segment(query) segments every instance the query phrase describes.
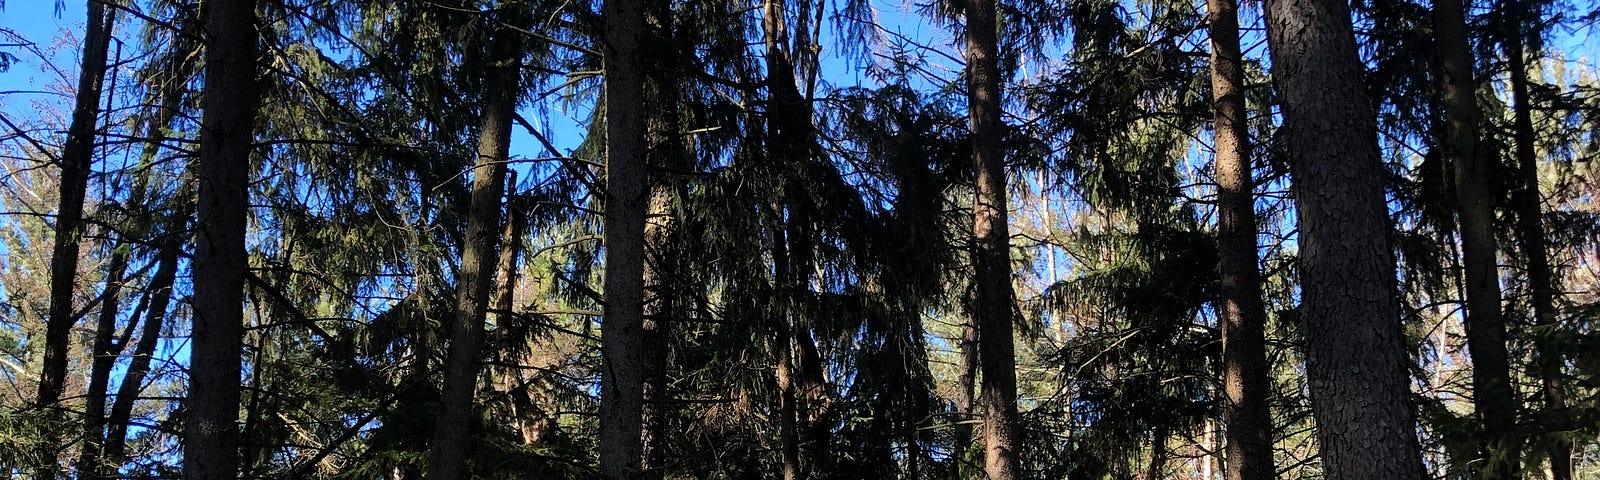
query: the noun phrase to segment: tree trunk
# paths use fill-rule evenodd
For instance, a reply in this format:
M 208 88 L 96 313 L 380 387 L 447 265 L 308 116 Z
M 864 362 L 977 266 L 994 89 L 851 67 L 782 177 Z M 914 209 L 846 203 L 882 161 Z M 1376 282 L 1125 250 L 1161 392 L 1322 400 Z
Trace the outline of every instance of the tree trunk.
M 119 241 L 114 248 L 107 270 L 105 291 L 102 295 L 102 304 L 96 324 L 90 380 L 85 397 L 85 411 L 83 421 L 83 443 L 77 463 L 77 467 L 80 477 L 88 477 L 100 471 L 99 466 L 104 441 L 107 393 L 110 373 L 119 355 L 114 341 L 117 315 L 120 311 L 120 293 L 126 272 L 129 245 Z
M 1512 94 L 1514 154 L 1516 159 L 1520 186 L 1512 195 L 1516 214 L 1515 236 L 1525 257 L 1534 321 L 1540 330 L 1551 331 L 1559 326 L 1555 302 L 1557 292 L 1548 257 L 1548 247 L 1543 228 L 1543 199 L 1540 188 L 1535 135 L 1532 119 L 1523 25 L 1528 14 L 1526 6 L 1520 2 L 1506 1 L 1501 4 L 1501 14 L 1511 16 L 1505 23 L 1503 46 L 1507 60 Z M 1535 360 L 1545 406 L 1556 418 L 1562 418 L 1567 408 L 1562 377 L 1564 359 L 1550 344 L 1547 333 L 1535 338 Z M 1545 453 L 1550 457 L 1552 480 L 1572 480 L 1572 448 L 1551 441 Z
M 978 420 L 976 400 L 977 373 L 979 368 L 979 337 L 975 319 L 970 319 L 962 325 L 962 334 L 959 346 L 959 370 L 954 401 L 959 420 L 954 430 L 957 478 L 968 478 L 972 475 L 963 474 L 969 466 L 968 455 L 972 448 L 974 433 L 973 421 Z
M 982 372 L 981 403 L 984 408 L 983 436 L 985 445 L 985 469 L 990 480 L 1011 480 L 1021 473 L 1018 459 L 1019 437 L 1012 313 L 1013 297 L 1011 278 L 1005 157 L 1002 146 L 1002 121 L 1001 76 L 998 64 L 998 30 L 995 0 L 974 0 L 966 9 L 968 103 L 970 112 L 975 178 L 974 213 L 974 280 L 977 293 L 972 311 L 980 343 L 980 359 Z
M 797 295 L 804 288 L 805 278 L 796 267 L 803 262 L 796 248 L 804 240 L 793 233 L 790 225 L 803 222 L 803 214 L 792 205 L 796 195 L 779 194 L 772 207 L 780 218 L 774 220 L 773 241 L 774 285 L 778 302 L 776 337 L 772 344 L 776 359 L 774 375 L 779 397 L 776 421 L 779 439 L 780 469 L 783 480 L 798 480 L 801 476 L 797 395 L 793 337 L 796 323 Z M 798 165 L 808 161 L 809 150 L 805 147 L 811 119 L 807 105 L 797 89 L 789 44 L 786 0 L 765 0 L 763 7 L 763 33 L 769 101 L 766 122 L 766 136 L 769 161 L 779 164 L 778 170 L 782 172 L 783 164 Z M 777 178 L 775 182 L 787 182 L 789 179 Z
M 1520 445 L 1515 428 L 1517 403 L 1511 383 L 1506 341 L 1506 329 L 1501 313 L 1501 300 L 1493 208 L 1487 182 L 1490 167 L 1478 150 L 1480 112 L 1476 100 L 1477 91 L 1464 16 L 1465 8 L 1460 0 L 1437 0 L 1432 8 L 1439 64 L 1436 71 L 1446 113 L 1445 136 L 1440 143 L 1455 163 L 1454 178 L 1466 283 L 1466 328 L 1472 363 L 1475 412 L 1480 424 L 1481 462 L 1475 462 L 1479 479 L 1498 480 L 1514 478 L 1520 468 Z
M 445 382 L 429 455 L 429 480 L 452 480 L 466 477 L 466 458 L 472 450 L 470 432 L 474 417 L 473 413 L 485 321 L 494 282 L 493 276 L 499 248 L 502 204 L 506 181 L 511 128 L 517 103 L 523 40 L 515 31 L 503 26 L 493 31 L 490 49 L 492 64 L 487 74 L 479 140 L 459 274 L 457 278 L 455 314 L 450 330 L 450 342 L 444 367 Z
M 672 225 L 671 213 L 675 187 L 664 180 L 651 184 L 647 225 L 645 230 L 646 254 L 644 281 L 649 298 L 645 302 L 642 333 L 645 339 L 644 366 L 642 391 L 641 458 L 644 480 L 658 480 L 664 478 L 666 460 L 663 444 L 666 437 L 670 434 L 666 423 L 670 397 L 667 374 L 669 346 L 671 340 L 674 294 L 670 272 L 673 264 L 668 251 Z M 672 129 L 658 128 L 659 117 L 654 115 L 649 119 L 650 141 L 652 153 L 665 150 L 680 151 L 659 142 L 675 140 L 676 122 L 668 122 Z
M 83 58 L 73 114 L 66 144 L 59 159 L 62 170 L 51 269 L 49 320 L 46 333 L 43 371 L 37 395 L 37 404 L 44 408 L 52 408 L 62 394 L 66 373 L 69 332 L 76 320 L 73 314 L 73 301 L 83 223 L 83 204 L 92 167 L 98 116 L 112 21 L 104 5 L 92 0 L 88 2 L 88 20 L 83 47 Z
M 642 393 L 641 456 L 643 479 L 658 480 L 665 477 L 665 440 L 669 435 L 667 417 L 670 408 L 668 386 L 669 355 L 677 294 L 676 261 L 672 241 L 676 198 L 683 193 L 683 183 L 670 173 L 648 178 L 649 195 L 644 236 L 645 262 L 643 274 L 646 294 L 641 325 L 645 345 Z M 657 2 L 649 5 L 644 14 L 648 41 L 643 46 L 647 74 L 644 87 L 647 168 L 658 168 L 671 172 L 691 171 L 693 167 L 687 151 L 679 120 L 680 73 L 678 42 L 674 41 L 674 20 L 670 2 Z
M 1147 470 L 1143 477 L 1144 480 L 1159 480 L 1163 477 L 1166 463 L 1168 459 L 1168 455 L 1167 442 L 1169 435 L 1165 427 L 1158 427 L 1153 434 L 1152 448 L 1150 461 L 1147 465 Z
M 645 224 L 648 201 L 645 131 L 644 73 L 639 52 L 641 36 L 645 29 L 643 3 L 637 0 L 605 0 L 601 13 L 605 21 L 605 70 L 606 184 L 604 222 L 605 240 L 605 316 L 602 323 L 602 372 L 600 418 L 600 470 L 608 480 L 629 480 L 641 475 L 642 443 L 642 400 L 644 375 L 647 370 L 643 329 Z
M 202 127 L 200 133 L 198 226 L 193 260 L 193 323 L 183 460 L 185 477 L 194 480 L 232 478 L 238 475 L 240 382 L 243 335 L 243 297 L 247 258 L 245 235 L 248 213 L 248 186 L 254 122 L 257 112 L 256 65 L 258 38 L 255 21 L 255 1 L 219 2 L 208 7 Z
M 1384 189 L 1385 169 L 1378 149 L 1376 118 L 1362 84 L 1364 70 L 1353 38 L 1350 6 L 1343 0 L 1269 0 L 1265 7 L 1273 68 L 1281 98 L 1298 215 L 1302 301 L 1309 389 L 1325 471 L 1330 480 L 1383 479 L 1418 480 L 1423 477 L 1414 406 L 1410 401 L 1408 358 L 1403 340 L 1394 257 L 1387 240 L 1392 235 Z
M 60 420 L 61 416 L 55 409 L 64 389 L 67 368 L 70 333 L 77 319 L 73 312 L 80 243 L 83 232 L 83 210 L 93 159 L 99 109 L 113 18 L 104 4 L 91 0 L 87 4 L 87 23 L 84 40 L 79 83 L 67 139 L 59 160 L 61 168 L 59 198 L 50 267 L 50 296 L 44 348 L 44 359 L 36 401 L 37 406 L 51 412 L 49 418 Z M 40 446 L 43 463 L 35 475 L 42 479 L 54 478 L 58 469 L 56 458 L 59 440 L 58 435 L 47 433 Z
M 1210 27 L 1212 97 L 1215 113 L 1215 168 L 1218 185 L 1218 269 L 1220 281 L 1219 320 L 1222 339 L 1224 403 L 1223 413 L 1226 424 L 1226 479 L 1231 480 L 1267 480 L 1275 477 L 1272 446 L 1273 428 L 1268 403 L 1270 388 L 1265 338 L 1265 316 L 1257 251 L 1250 139 L 1238 21 L 1238 6 L 1235 0 L 1207 0 Z
M 159 341 L 171 296 L 182 240 L 173 233 L 167 233 L 172 236 L 164 241 L 157 259 L 157 269 L 147 288 L 151 298 L 138 342 L 135 347 L 106 421 L 107 428 L 103 462 L 104 468 L 97 471 L 96 477 L 115 477 L 116 470 L 125 460 L 126 436 L 135 402 L 150 371 L 150 364 Z
M 502 368 L 494 377 L 496 394 L 508 395 L 506 417 L 525 445 L 533 445 L 535 437 L 541 436 L 537 432 L 537 420 L 530 422 L 526 416 L 529 412 L 519 411 L 519 402 L 529 399 L 520 367 L 526 360 L 520 353 L 524 351 L 521 345 L 512 345 L 512 340 L 504 335 L 509 325 L 518 321 L 514 314 L 518 267 L 522 250 L 522 240 L 527 228 L 526 212 L 514 204 L 507 206 L 500 254 L 495 276 L 497 288 L 494 294 L 492 311 L 496 312 L 496 332 L 500 335 L 498 356 L 501 361 L 514 366 Z M 517 184 L 517 172 L 509 171 L 506 183 L 509 189 L 514 189 Z

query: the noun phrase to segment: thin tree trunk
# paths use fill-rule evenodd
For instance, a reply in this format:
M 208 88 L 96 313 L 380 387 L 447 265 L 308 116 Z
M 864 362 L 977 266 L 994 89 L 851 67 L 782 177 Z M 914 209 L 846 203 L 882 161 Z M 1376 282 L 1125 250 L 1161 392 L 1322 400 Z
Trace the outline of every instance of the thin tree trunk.
M 643 328 L 645 228 L 649 197 L 646 164 L 644 76 L 639 42 L 646 28 L 643 2 L 636 0 L 606 0 L 602 8 L 605 33 L 605 69 L 606 183 L 604 219 L 606 270 L 604 282 L 605 314 L 602 324 L 602 372 L 600 416 L 600 470 L 607 480 L 630 480 L 642 474 L 642 406 L 644 375 L 648 369 Z
M 1543 228 L 1543 199 L 1540 187 L 1535 135 L 1529 89 L 1528 69 L 1522 26 L 1529 12 L 1522 2 L 1505 1 L 1500 7 L 1503 15 L 1512 16 L 1505 24 L 1503 47 L 1507 58 L 1512 97 L 1514 152 L 1517 164 L 1520 187 L 1513 192 L 1513 200 L 1517 214 L 1516 238 L 1526 260 L 1528 280 L 1535 323 L 1543 330 L 1552 330 L 1560 325 L 1554 301 L 1558 295 L 1548 257 L 1548 247 Z M 1535 361 L 1546 408 L 1558 418 L 1562 418 L 1567 408 L 1562 375 L 1564 359 L 1552 346 L 1544 334 L 1535 338 Z M 1571 446 L 1552 441 L 1545 453 L 1550 457 L 1552 480 L 1569 480 L 1573 479 Z
M 248 185 L 254 121 L 257 113 L 256 64 L 258 45 L 254 1 L 220 2 L 208 6 L 202 124 L 200 133 L 198 227 L 193 262 L 193 323 L 183 461 L 185 478 L 197 480 L 232 478 L 238 475 L 240 382 L 243 335 L 243 299 L 247 257 L 245 235 L 248 212 Z
M 775 375 L 779 391 L 778 428 L 780 443 L 782 480 L 797 480 L 801 477 L 800 466 L 795 380 L 792 358 L 791 339 L 786 325 L 781 325 L 773 346 L 777 352 L 778 359 Z
M 981 400 L 984 410 L 985 469 L 990 480 L 1010 480 L 1022 473 L 1018 458 L 1019 438 L 1012 309 L 1013 299 L 1009 238 L 1006 175 L 1002 142 L 1002 107 L 995 0 L 975 0 L 966 8 L 967 72 L 975 178 L 974 213 L 974 280 L 977 293 L 972 311 L 980 343 L 980 361 L 982 372 Z
M 647 480 L 658 480 L 665 477 L 665 453 L 662 445 L 668 434 L 666 421 L 670 397 L 667 374 L 669 345 L 671 341 L 674 293 L 671 283 L 670 273 L 673 263 L 668 252 L 672 225 L 672 205 L 675 187 L 664 179 L 652 183 L 647 223 L 645 231 L 646 255 L 644 278 L 648 298 L 645 302 L 642 332 L 646 339 L 645 366 L 642 396 L 641 455 L 643 478 Z M 662 142 L 675 140 L 676 122 L 670 122 L 671 128 L 659 128 L 659 116 L 653 115 L 649 122 L 651 149 L 653 153 L 665 150 L 679 151 Z
M 520 354 L 523 350 L 521 345 L 513 345 L 504 333 L 510 324 L 517 321 L 514 314 L 517 279 L 517 269 L 522 251 L 522 238 L 525 234 L 527 226 L 526 212 L 514 205 L 507 205 L 501 249 L 495 276 L 497 288 L 494 297 L 492 310 L 496 313 L 496 332 L 500 334 L 499 357 L 508 364 L 521 365 L 526 359 Z M 528 398 L 519 367 L 504 368 L 495 378 L 494 388 L 501 394 L 509 395 L 507 416 L 525 445 L 533 445 L 536 430 L 523 411 L 519 411 L 518 402 Z M 508 188 L 514 188 L 517 183 L 517 172 L 509 171 L 507 182 Z
M 670 435 L 667 424 L 670 394 L 667 390 L 670 350 L 675 302 L 677 298 L 676 261 L 672 241 L 676 198 L 683 192 L 683 183 L 669 173 L 648 179 L 649 196 L 644 236 L 645 262 L 643 275 L 646 295 L 641 326 L 645 344 L 642 400 L 641 439 L 643 480 L 658 480 L 665 477 L 665 440 Z M 679 117 L 680 73 L 678 43 L 673 39 L 675 24 L 670 2 L 657 2 L 649 5 L 644 14 L 648 41 L 640 47 L 645 51 L 646 76 L 644 88 L 647 167 L 679 172 L 693 170 L 681 130 Z
M 1270 384 L 1265 339 L 1265 316 L 1257 251 L 1250 139 L 1238 21 L 1238 6 L 1236 0 L 1207 0 L 1210 27 L 1212 99 L 1215 112 L 1215 169 L 1218 186 L 1218 270 L 1220 279 L 1219 318 L 1222 341 L 1224 402 L 1223 413 L 1226 424 L 1226 479 L 1231 480 L 1266 480 L 1275 477 L 1272 446 L 1273 429 L 1268 404 Z
M 93 478 L 113 478 L 124 460 L 125 436 L 134 400 L 141 388 L 160 334 L 162 322 L 171 298 L 171 288 L 175 275 L 177 258 L 184 240 L 173 232 L 182 231 L 187 218 L 193 215 L 191 203 L 179 202 L 178 210 L 162 221 L 167 228 L 158 240 L 155 274 L 146 286 L 143 298 L 150 301 L 135 310 L 114 349 L 117 356 L 125 351 L 135 329 L 141 324 L 139 316 L 143 311 L 147 318 L 138 343 L 135 347 L 111 408 L 104 421 L 103 450 L 97 462 L 87 474 Z M 135 177 L 128 205 L 139 210 L 141 216 L 153 213 L 146 204 L 151 181 L 150 170 L 144 168 L 159 160 L 156 156 L 167 138 L 165 132 L 181 103 L 174 78 L 188 79 L 193 73 L 192 67 L 169 72 L 170 78 L 148 97 L 157 105 L 152 121 L 145 125 L 148 140 L 140 157 L 141 174 Z M 192 184 L 185 180 L 178 188 L 180 198 L 193 195 Z M 80 476 L 85 471 L 80 464 Z
M 1165 427 L 1158 427 L 1154 433 L 1152 447 L 1150 462 L 1147 466 L 1147 470 L 1143 477 L 1146 480 L 1158 480 L 1162 478 L 1168 457 L 1167 441 L 1169 436 Z
M 459 274 L 457 278 L 455 314 L 450 330 L 450 342 L 444 367 L 445 382 L 429 455 L 429 480 L 450 480 L 467 478 L 466 458 L 472 450 L 470 431 L 475 419 L 473 414 L 485 322 L 494 280 L 493 275 L 498 255 L 503 197 L 505 189 L 511 130 L 519 88 L 522 39 L 515 31 L 503 26 L 493 31 L 490 49 L 493 64 L 487 74 L 479 140 Z
M 959 370 L 954 402 L 960 420 L 954 429 L 956 470 L 958 479 L 972 476 L 965 473 L 969 466 L 968 455 L 973 446 L 974 428 L 972 422 L 978 419 L 976 404 L 976 393 L 977 373 L 979 368 L 979 342 L 977 326 L 972 318 L 962 324 L 962 334 L 958 350 L 959 354 Z
M 781 475 L 784 480 L 798 480 L 801 476 L 797 400 L 793 337 L 795 322 L 796 297 L 805 277 L 797 272 L 795 266 L 800 263 L 791 252 L 791 242 L 798 244 L 787 224 L 801 222 L 800 213 L 790 208 L 791 199 L 780 193 L 772 208 L 783 218 L 773 229 L 773 261 L 775 265 L 774 286 L 781 301 L 777 315 L 776 338 L 771 344 L 776 356 L 775 376 L 779 397 L 777 416 Z M 785 0 L 765 0 L 763 7 L 763 31 L 769 100 L 768 116 L 766 120 L 769 162 L 793 164 L 806 161 L 807 152 L 803 146 L 810 118 L 801 114 L 805 109 L 805 101 L 799 96 L 794 77 L 794 66 L 791 61 Z
M 1329 480 L 1385 479 L 1420 480 L 1423 476 L 1414 405 L 1410 401 L 1409 377 L 1396 284 L 1395 261 L 1387 239 L 1392 235 L 1384 189 L 1385 172 L 1378 146 L 1376 117 L 1362 84 L 1363 69 L 1354 40 L 1350 7 L 1346 0 L 1268 0 L 1265 7 L 1273 68 L 1281 98 L 1298 216 L 1301 288 L 1309 389 L 1324 468 Z
M 111 370 L 120 354 L 114 342 L 117 315 L 120 311 L 120 294 L 126 272 L 129 245 L 119 241 L 114 247 L 107 271 L 105 291 L 102 295 L 102 304 L 96 324 L 90 380 L 85 397 L 85 411 L 83 421 L 83 443 L 77 463 L 77 470 L 83 478 L 98 472 L 105 432 L 107 392 Z
M 62 393 L 66 374 L 68 342 L 70 331 L 76 320 L 73 314 L 73 301 L 83 223 L 83 206 L 92 165 L 100 98 L 106 69 L 106 61 L 112 23 L 104 5 L 92 0 L 88 4 L 88 20 L 83 47 L 83 60 L 73 114 L 66 144 L 59 159 L 62 170 L 51 269 L 49 320 L 46 333 L 43 371 L 37 394 L 37 405 L 52 409 Z
M 158 344 L 170 301 L 182 240 L 170 231 L 158 254 L 156 271 L 147 288 L 151 295 L 139 340 L 130 356 L 129 363 L 106 421 L 107 429 L 104 453 L 103 469 L 97 470 L 96 478 L 115 477 L 116 470 L 126 459 L 126 436 L 135 402 L 149 373 L 154 353 Z
M 44 345 L 44 359 L 36 400 L 38 407 L 51 410 L 50 418 L 60 420 L 61 416 L 54 409 L 64 390 L 68 359 L 70 333 L 77 319 L 73 312 L 80 243 L 83 232 L 83 210 L 89 178 L 92 168 L 100 100 L 105 74 L 112 18 L 104 4 L 91 0 L 87 4 L 87 23 L 83 45 L 82 62 L 74 109 L 66 143 L 58 160 L 61 167 L 59 197 L 50 268 L 50 298 Z M 55 478 L 58 468 L 56 457 L 59 440 L 58 435 L 47 433 L 40 446 L 43 463 L 35 475 L 41 479 Z
M 1446 138 L 1441 142 L 1455 162 L 1454 178 L 1466 281 L 1466 321 L 1468 344 L 1472 362 L 1475 412 L 1481 427 L 1482 462 L 1476 462 L 1477 479 L 1498 480 L 1514 478 L 1520 468 L 1520 445 L 1515 428 L 1517 402 L 1511 382 L 1506 340 L 1506 329 L 1501 313 L 1501 301 L 1493 209 L 1487 182 L 1490 167 L 1479 152 L 1479 110 L 1476 100 L 1477 89 L 1466 30 L 1465 8 L 1460 0 L 1436 0 L 1432 11 L 1440 64 L 1436 70 L 1446 113 Z

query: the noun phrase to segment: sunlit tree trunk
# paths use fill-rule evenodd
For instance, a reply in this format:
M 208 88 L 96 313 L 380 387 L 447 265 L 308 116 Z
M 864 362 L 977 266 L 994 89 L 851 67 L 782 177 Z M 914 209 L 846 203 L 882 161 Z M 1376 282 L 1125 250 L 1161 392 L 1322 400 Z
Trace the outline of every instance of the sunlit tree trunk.
M 508 333 L 511 324 L 518 322 L 515 311 L 515 301 L 524 234 L 527 229 L 527 212 L 513 202 L 507 205 L 495 278 L 496 286 L 491 310 L 495 313 L 495 331 L 499 337 L 497 358 L 505 364 L 493 374 L 495 395 L 507 395 L 506 422 L 513 427 L 525 445 L 533 445 L 541 435 L 537 426 L 542 419 L 528 419 L 533 412 L 522 411 L 519 404 L 529 398 L 520 368 L 527 359 L 520 353 L 525 351 L 522 345 L 514 344 Z M 508 189 L 514 189 L 517 184 L 517 171 L 509 171 L 506 184 Z M 508 192 L 508 197 L 514 196 L 516 192 Z
M 665 443 L 674 433 L 667 424 L 672 395 L 668 390 L 669 362 L 678 289 L 676 247 L 672 245 L 677 197 L 683 195 L 684 185 L 678 173 L 693 169 L 680 123 L 679 98 L 682 93 L 679 42 L 674 39 L 674 19 L 670 1 L 650 4 L 644 13 L 647 41 L 641 45 L 645 67 L 644 94 L 647 169 L 659 169 L 659 175 L 651 172 L 646 180 L 649 198 L 646 213 L 644 267 L 645 300 L 641 325 L 645 345 L 641 437 L 644 480 L 658 480 L 665 477 L 666 454 Z
M 985 448 L 985 470 L 990 480 L 1011 480 L 1021 474 L 1018 456 L 1019 422 L 1016 400 L 1016 383 L 1012 309 L 1013 299 L 1008 220 L 1006 168 L 1002 143 L 1002 104 L 995 0 L 975 0 L 966 7 L 968 103 L 970 112 L 975 178 L 973 246 L 974 281 L 977 294 L 972 315 L 980 343 L 979 353 L 982 375 L 980 402 L 984 408 L 983 437 Z
M 1387 479 L 1418 480 L 1423 477 L 1415 409 L 1410 400 L 1409 361 L 1403 341 L 1394 257 L 1388 242 L 1392 232 L 1384 190 L 1385 171 L 1378 144 L 1376 117 L 1362 83 L 1364 71 L 1354 40 L 1350 6 L 1345 0 L 1269 0 L 1265 5 L 1272 65 L 1281 99 L 1299 228 L 1299 265 L 1308 384 L 1324 468 L 1329 480 Z
M 1275 476 L 1272 447 L 1273 426 L 1268 408 L 1269 380 L 1265 338 L 1265 317 L 1257 252 L 1250 137 L 1245 99 L 1244 66 L 1240 46 L 1237 3 L 1233 0 L 1207 0 L 1210 29 L 1212 97 L 1215 122 L 1215 169 L 1218 186 L 1218 269 L 1220 282 L 1219 317 L 1223 354 L 1223 412 L 1226 425 L 1226 479 L 1231 480 L 1268 480 Z

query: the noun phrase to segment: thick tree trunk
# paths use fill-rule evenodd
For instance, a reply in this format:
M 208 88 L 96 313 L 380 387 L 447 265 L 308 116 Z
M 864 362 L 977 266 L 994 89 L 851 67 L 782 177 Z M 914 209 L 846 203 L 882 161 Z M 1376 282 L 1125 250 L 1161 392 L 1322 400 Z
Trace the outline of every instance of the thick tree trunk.
M 1002 143 L 1002 123 L 1001 76 L 998 64 L 998 30 L 995 0 L 974 0 L 966 9 L 968 101 L 971 119 L 975 180 L 974 211 L 974 280 L 977 293 L 972 311 L 979 339 L 982 379 L 980 402 L 984 408 L 983 437 L 985 445 L 985 469 L 990 480 L 1011 480 L 1021 473 L 1018 457 L 1019 437 L 1012 313 L 1013 297 L 1009 239 L 1006 168 Z
M 1534 321 L 1541 329 L 1552 330 L 1559 326 L 1555 302 L 1557 293 L 1548 257 L 1548 247 L 1543 228 L 1543 199 L 1540 187 L 1535 139 L 1529 90 L 1528 70 L 1522 25 L 1528 12 L 1522 2 L 1506 1 L 1500 6 L 1502 14 L 1511 16 L 1505 23 L 1503 46 L 1507 58 L 1512 97 L 1514 153 L 1517 164 L 1520 187 L 1512 193 L 1516 214 L 1515 236 L 1525 257 Z M 1545 406 L 1556 418 L 1562 418 L 1567 408 L 1562 375 L 1564 359 L 1550 344 L 1545 335 L 1535 338 L 1535 360 Z M 1572 480 L 1571 446 L 1550 442 L 1545 452 L 1550 459 L 1553 480 Z
M 1481 462 L 1475 462 L 1477 477 L 1484 480 L 1500 480 L 1514 478 L 1520 468 L 1520 442 L 1516 431 L 1517 402 L 1511 382 L 1506 340 L 1506 328 L 1502 316 L 1493 206 L 1487 183 L 1490 167 L 1479 151 L 1479 110 L 1476 100 L 1477 87 L 1466 29 L 1465 8 L 1460 0 L 1436 0 L 1432 9 L 1438 56 L 1437 80 L 1442 93 L 1446 115 L 1445 137 L 1440 143 L 1455 164 L 1454 178 L 1466 281 L 1466 328 L 1472 364 L 1475 412 L 1480 424 Z
M 107 428 L 103 463 L 104 467 L 96 472 L 97 478 L 115 477 L 116 470 L 126 459 L 126 437 L 135 402 L 142 389 L 158 344 L 172 294 L 172 288 L 176 274 L 181 241 L 175 234 L 167 233 L 174 236 L 165 241 L 158 254 L 156 271 L 147 288 L 151 299 L 145 311 L 146 317 L 138 340 L 106 421 Z
M 511 129 L 518 96 L 522 39 L 514 30 L 501 26 L 492 35 L 490 53 L 494 63 L 487 74 L 479 140 L 459 274 L 457 278 L 455 314 L 450 330 L 450 342 L 444 367 L 445 383 L 441 398 L 441 412 L 436 421 L 429 456 L 429 480 L 450 480 L 468 477 L 465 460 L 472 450 L 470 433 L 480 366 L 478 362 L 498 257 L 502 208 L 507 173 Z
M 245 235 L 248 212 L 248 186 L 254 122 L 257 112 L 256 62 L 258 44 L 254 1 L 220 2 L 208 7 L 202 127 L 200 132 L 198 226 L 193 264 L 193 323 L 183 460 L 185 477 L 194 480 L 233 478 L 238 474 L 240 384 L 243 335 L 243 298 L 247 259 Z
M 644 78 L 639 44 L 645 28 L 643 5 L 639 0 L 606 0 L 601 11 L 605 22 L 605 81 L 604 102 L 606 127 L 605 258 L 605 316 L 602 323 L 602 379 L 600 417 L 600 470 L 607 480 L 629 480 L 642 475 L 642 398 L 647 364 L 643 326 L 645 227 L 649 196 L 646 165 Z
M 1210 25 L 1212 98 L 1215 112 L 1215 168 L 1218 185 L 1218 235 L 1220 291 L 1219 307 L 1223 354 L 1224 419 L 1226 423 L 1226 479 L 1231 480 L 1268 480 L 1275 476 L 1272 446 L 1273 429 L 1268 404 L 1269 384 L 1265 337 L 1265 316 L 1257 251 L 1250 139 L 1238 21 L 1238 6 L 1235 0 L 1208 0 L 1207 5 Z
M 1423 477 L 1414 406 L 1410 401 L 1408 364 L 1401 327 L 1394 258 L 1388 243 L 1391 231 L 1384 189 L 1384 169 L 1377 140 L 1376 117 L 1362 84 L 1363 69 L 1354 41 L 1350 8 L 1346 0 L 1268 0 L 1265 6 L 1273 69 L 1281 96 L 1298 215 L 1302 301 L 1309 386 L 1325 472 L 1330 480 L 1378 479 L 1418 480 Z

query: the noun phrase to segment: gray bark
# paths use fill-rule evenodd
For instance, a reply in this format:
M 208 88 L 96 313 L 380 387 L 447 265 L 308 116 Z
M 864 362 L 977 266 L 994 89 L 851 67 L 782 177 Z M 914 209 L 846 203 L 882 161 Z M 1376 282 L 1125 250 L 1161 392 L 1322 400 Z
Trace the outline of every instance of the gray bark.
M 1385 479 L 1418 480 L 1423 477 L 1414 406 L 1410 403 L 1408 360 L 1403 339 L 1394 260 L 1388 241 L 1391 231 L 1384 189 L 1384 168 L 1378 147 L 1376 117 L 1362 84 L 1363 68 L 1353 37 L 1351 11 L 1345 0 L 1269 0 L 1265 6 L 1273 69 L 1281 99 L 1298 215 L 1303 322 L 1306 341 L 1307 375 L 1324 467 L 1329 480 Z
M 605 88 L 603 102 L 606 123 L 605 262 L 606 271 L 603 288 L 605 315 L 602 322 L 602 371 L 600 417 L 600 470 L 608 480 L 628 480 L 642 475 L 642 401 L 646 359 L 643 328 L 645 223 L 648 206 L 645 136 L 644 79 L 639 52 L 641 35 L 645 28 L 643 5 L 639 0 L 605 0 L 602 10 L 605 26 Z

